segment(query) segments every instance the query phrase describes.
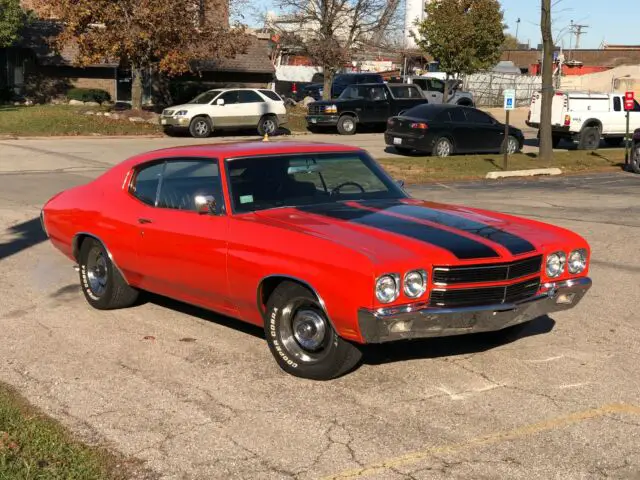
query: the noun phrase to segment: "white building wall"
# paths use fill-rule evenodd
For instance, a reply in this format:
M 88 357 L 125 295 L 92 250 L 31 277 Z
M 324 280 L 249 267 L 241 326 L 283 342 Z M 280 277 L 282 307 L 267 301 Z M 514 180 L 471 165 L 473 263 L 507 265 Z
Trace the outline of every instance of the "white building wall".
M 417 33 L 415 23 L 417 21 L 421 21 L 424 17 L 424 6 L 430 0 L 406 0 L 404 26 L 404 48 L 416 48 L 416 43 L 414 38 L 411 33 Z

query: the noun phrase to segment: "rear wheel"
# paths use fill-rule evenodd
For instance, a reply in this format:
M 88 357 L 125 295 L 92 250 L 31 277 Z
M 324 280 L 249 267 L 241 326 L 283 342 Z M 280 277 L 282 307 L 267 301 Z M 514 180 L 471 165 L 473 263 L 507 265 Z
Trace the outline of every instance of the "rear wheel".
M 640 144 L 637 144 L 633 146 L 631 153 L 630 160 L 630 164 L 632 171 L 638 174 L 640 174 Z
M 125 308 L 134 304 L 138 296 L 138 291 L 128 285 L 111 260 L 104 246 L 98 241 L 92 238 L 87 238 L 82 243 L 79 256 L 79 272 L 81 288 L 87 301 L 92 307 L 102 310 Z
M 453 148 L 452 144 L 449 139 L 443 137 L 439 137 L 435 142 L 432 151 L 432 156 L 442 157 L 442 158 L 450 156 L 453 152 Z
M 516 153 L 520 150 L 520 146 L 519 142 L 517 138 L 513 136 L 508 136 L 505 143 L 502 148 L 502 151 L 504 154 L 505 148 L 508 155 L 512 155 Z
M 294 376 L 318 380 L 328 380 L 342 375 L 352 369 L 361 359 L 361 351 L 354 345 L 339 337 L 333 328 L 315 295 L 308 289 L 297 283 L 286 281 L 278 286 L 268 300 L 265 321 L 265 334 L 270 350 L 279 366 L 286 372 Z
M 277 118 L 272 115 L 270 115 L 261 118 L 257 128 L 259 135 L 264 136 L 265 134 L 270 135 L 275 134 L 278 129 L 278 123 Z
M 338 132 L 342 135 L 352 135 L 356 133 L 356 120 L 354 116 L 348 115 L 342 115 L 339 119 L 337 126 Z
M 578 149 L 583 150 L 596 150 L 600 143 L 600 139 L 601 135 L 599 127 L 586 127 L 581 131 L 578 147 Z

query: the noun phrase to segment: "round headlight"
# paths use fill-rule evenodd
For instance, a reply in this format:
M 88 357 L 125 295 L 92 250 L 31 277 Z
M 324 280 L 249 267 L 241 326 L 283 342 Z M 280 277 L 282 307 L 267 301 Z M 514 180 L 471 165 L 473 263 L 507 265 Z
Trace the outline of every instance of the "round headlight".
M 377 299 L 382 303 L 389 303 L 393 301 L 398 297 L 399 291 L 398 278 L 394 275 L 383 275 L 377 280 L 376 285 L 375 291 Z
M 566 254 L 563 252 L 556 252 L 547 256 L 546 267 L 546 273 L 550 278 L 554 278 L 559 276 L 563 273 L 566 260 Z
M 578 274 L 584 271 L 587 265 L 587 253 L 585 249 L 578 249 L 571 252 L 568 258 L 568 271 L 572 274 Z
M 413 298 L 417 298 L 424 294 L 426 290 L 427 286 L 426 272 L 423 271 L 423 270 L 409 271 L 404 277 L 404 292 L 407 297 Z

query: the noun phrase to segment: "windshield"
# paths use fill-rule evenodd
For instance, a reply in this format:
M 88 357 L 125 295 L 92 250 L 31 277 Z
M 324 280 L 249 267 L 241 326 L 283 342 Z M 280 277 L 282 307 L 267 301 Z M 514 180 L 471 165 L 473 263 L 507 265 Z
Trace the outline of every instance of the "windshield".
M 292 207 L 352 200 L 387 199 L 405 198 L 406 194 L 402 190 L 365 152 L 352 153 L 306 154 L 246 158 L 228 161 L 228 174 L 230 181 L 230 189 L 234 212 L 246 212 L 288 206 Z
M 219 90 L 214 90 L 212 91 L 208 91 L 201 94 L 196 97 L 187 103 L 191 104 L 208 104 L 222 92 Z

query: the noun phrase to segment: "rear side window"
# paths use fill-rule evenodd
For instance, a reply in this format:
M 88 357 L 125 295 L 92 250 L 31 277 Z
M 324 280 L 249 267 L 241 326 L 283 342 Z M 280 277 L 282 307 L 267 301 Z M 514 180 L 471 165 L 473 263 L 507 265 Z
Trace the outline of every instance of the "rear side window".
M 256 92 L 249 90 L 239 90 L 239 103 L 260 103 L 264 101 Z
M 405 99 L 424 98 L 419 89 L 419 88 L 413 85 L 404 85 L 400 86 L 389 86 L 390 89 L 394 97 L 400 99 Z
M 493 124 L 491 117 L 484 113 L 478 110 L 472 109 L 467 109 L 465 113 L 466 113 L 467 120 L 471 123 L 480 124 Z
M 426 119 L 427 120 L 432 118 L 438 112 L 434 112 L 433 107 L 427 104 L 424 104 L 417 106 L 407 110 L 403 115 L 405 117 L 410 117 L 422 119 Z
M 613 100 L 614 100 L 614 111 L 618 112 L 622 110 L 622 105 L 621 98 L 617 96 L 615 96 Z
M 155 206 L 159 183 L 162 173 L 164 167 L 164 163 L 157 163 L 143 168 L 138 171 L 136 175 L 130 192 L 138 199 L 144 203 L 153 206 Z
M 464 123 L 467 120 L 463 110 L 459 108 L 454 108 L 449 110 L 450 117 L 452 122 L 460 123 Z
M 268 98 L 275 101 L 282 101 L 278 94 L 270 90 L 260 90 L 260 93 L 267 97 Z

